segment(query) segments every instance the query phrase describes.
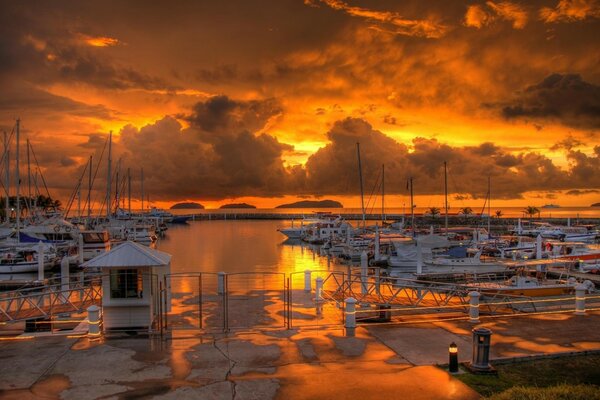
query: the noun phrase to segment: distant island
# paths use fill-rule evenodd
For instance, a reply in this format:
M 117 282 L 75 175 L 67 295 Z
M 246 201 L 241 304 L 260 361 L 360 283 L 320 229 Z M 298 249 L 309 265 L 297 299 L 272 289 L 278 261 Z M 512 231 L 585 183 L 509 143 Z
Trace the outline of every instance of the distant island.
M 600 207 L 600 201 L 599 203 L 595 203 L 590 206 L 592 207 Z
M 232 204 L 227 204 L 220 206 L 220 209 L 254 209 L 257 207 L 256 206 L 245 203 L 230 203 Z
M 314 201 L 308 200 L 300 201 L 293 203 L 287 204 L 283 204 L 276 207 L 277 208 L 343 208 L 343 205 L 339 202 L 331 200 Z
M 204 206 L 198 203 L 192 202 L 186 202 L 182 203 L 177 203 L 170 207 L 170 209 L 204 209 Z

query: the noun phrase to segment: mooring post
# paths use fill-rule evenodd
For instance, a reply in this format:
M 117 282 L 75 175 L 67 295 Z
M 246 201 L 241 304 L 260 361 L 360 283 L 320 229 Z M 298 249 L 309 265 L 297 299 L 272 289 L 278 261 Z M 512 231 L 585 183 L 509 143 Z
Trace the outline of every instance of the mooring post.
M 42 242 L 43 241 L 39 241 L 37 248 L 38 266 L 38 280 L 43 282 L 44 278 L 44 246 Z
M 368 294 L 368 255 L 366 251 L 361 252 L 361 294 L 364 295 Z
M 322 301 L 323 279 L 322 277 L 317 277 L 316 280 L 315 298 L 316 312 L 319 316 L 322 312 Z
M 79 265 L 83 264 L 84 262 L 84 245 L 83 236 L 84 235 L 80 234 L 78 236 L 78 261 Z
M 69 291 L 70 287 L 69 282 L 70 282 L 69 269 L 69 261 L 66 256 L 61 259 L 61 290 L 63 298 L 63 302 L 66 303 L 70 297 L 70 293 Z
M 100 309 L 97 305 L 93 305 L 87 308 L 88 318 L 88 336 L 91 339 L 97 338 L 101 335 L 100 330 L 100 320 L 99 315 Z
M 585 315 L 585 303 L 586 297 L 585 299 L 586 288 L 583 284 L 578 284 L 575 289 L 576 293 L 575 297 L 576 301 L 575 315 Z
M 307 292 L 311 292 L 311 270 L 305 270 L 304 273 L 304 291 Z
M 221 271 L 217 273 L 217 278 L 218 282 L 217 289 L 217 294 L 222 295 L 225 293 L 225 277 L 226 273 Z
M 356 306 L 357 300 L 351 297 L 346 299 L 345 300 L 345 328 L 356 328 Z
M 469 322 L 472 323 L 480 323 L 479 316 L 480 293 L 475 291 L 469 293 L 470 300 L 469 315 L 470 317 Z

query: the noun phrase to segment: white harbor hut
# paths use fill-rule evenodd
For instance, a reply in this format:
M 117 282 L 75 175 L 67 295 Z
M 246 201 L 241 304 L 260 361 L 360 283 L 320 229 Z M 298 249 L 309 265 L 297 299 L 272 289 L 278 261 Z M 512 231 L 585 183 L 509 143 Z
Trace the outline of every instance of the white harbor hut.
M 149 330 L 158 314 L 160 302 L 159 288 L 166 283 L 166 305 L 163 299 L 163 311 L 170 311 L 170 281 L 169 276 L 171 255 L 130 241 L 127 241 L 81 265 L 87 269 L 99 269 L 102 273 L 102 298 L 103 330 L 126 329 Z

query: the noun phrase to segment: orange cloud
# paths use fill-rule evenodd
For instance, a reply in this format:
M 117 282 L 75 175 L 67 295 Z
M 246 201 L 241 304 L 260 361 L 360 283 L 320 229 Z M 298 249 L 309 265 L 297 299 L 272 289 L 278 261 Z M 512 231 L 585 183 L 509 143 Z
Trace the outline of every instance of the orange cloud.
M 427 19 L 413 20 L 405 18 L 397 12 L 372 10 L 359 7 L 351 6 L 340 0 L 320 0 L 333 9 L 343 11 L 349 15 L 356 17 L 364 18 L 370 21 L 385 24 L 382 26 L 374 26 L 375 29 L 402 35 L 432 38 L 439 38 L 445 35 L 448 30 L 447 26 L 431 19 Z M 314 6 L 315 2 L 307 2 Z M 386 25 L 390 28 L 386 30 Z
M 95 37 L 81 34 L 81 39 L 88 45 L 94 47 L 106 47 L 115 46 L 121 43 L 118 39 L 109 37 L 101 36 Z
M 504 2 L 497 2 L 487 1 L 485 7 L 481 5 L 470 5 L 468 8 L 464 18 L 464 26 L 479 28 L 489 25 L 497 19 L 499 18 L 507 21 L 511 21 L 514 29 L 523 29 L 527 23 L 528 19 L 528 13 L 523 7 L 517 4 L 506 1 Z
M 600 7 L 597 0 L 560 0 L 556 7 L 554 8 L 545 7 L 540 10 L 540 17 L 545 23 L 564 22 L 568 22 L 587 19 L 585 18 L 600 18 Z

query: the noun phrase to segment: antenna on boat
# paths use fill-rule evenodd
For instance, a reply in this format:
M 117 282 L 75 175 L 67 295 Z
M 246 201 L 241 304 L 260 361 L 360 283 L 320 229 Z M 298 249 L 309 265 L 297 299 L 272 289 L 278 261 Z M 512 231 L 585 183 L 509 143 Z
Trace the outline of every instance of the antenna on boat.
M 365 211 L 364 200 L 364 191 L 363 186 L 362 169 L 360 153 L 360 143 L 358 142 L 356 143 L 357 147 L 358 166 L 359 174 L 360 187 L 361 195 L 361 205 L 362 215 L 363 229 L 365 229 L 366 223 Z
M 491 235 L 491 177 L 492 176 L 488 175 L 488 237 L 492 236 Z
M 131 181 L 130 168 L 127 169 L 128 187 L 128 209 L 129 217 L 131 217 Z

